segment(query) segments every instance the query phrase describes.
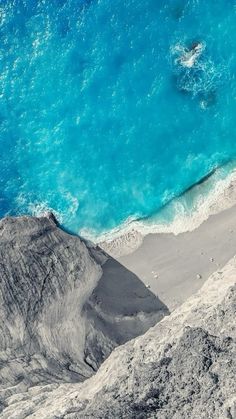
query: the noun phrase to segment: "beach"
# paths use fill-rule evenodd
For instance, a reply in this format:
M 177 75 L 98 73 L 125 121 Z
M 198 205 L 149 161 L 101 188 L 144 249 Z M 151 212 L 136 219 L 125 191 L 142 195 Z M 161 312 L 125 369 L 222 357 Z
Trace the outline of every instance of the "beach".
M 140 1 L 78 0 L 26 1 L 4 0 L 0 7 L 1 53 L 0 135 L 1 139 L 0 186 L 0 419 L 224 419 L 236 419 L 236 148 L 235 133 L 236 97 L 236 39 L 233 35 L 236 21 L 236 2 L 221 0 L 210 2 L 199 0 L 144 0 Z
M 190 296 L 196 292 L 213 272 L 218 271 L 234 256 L 236 247 L 236 205 L 230 208 L 210 217 L 197 228 L 190 232 L 181 233 L 177 235 L 171 234 L 149 234 L 143 238 L 142 243 L 138 249 L 127 255 L 116 258 L 120 264 L 136 275 L 171 311 L 184 302 Z M 110 268 L 111 261 L 108 261 L 103 268 L 105 272 Z

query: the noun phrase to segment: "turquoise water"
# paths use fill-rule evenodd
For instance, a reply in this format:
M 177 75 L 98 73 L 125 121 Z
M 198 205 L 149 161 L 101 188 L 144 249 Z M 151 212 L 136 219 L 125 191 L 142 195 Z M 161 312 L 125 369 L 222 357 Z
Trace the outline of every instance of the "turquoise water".
M 236 1 L 230 0 L 124 0 L 43 0 L 0 0 L 0 131 L 1 162 L 0 167 L 0 215 L 34 213 L 46 209 L 53 209 L 67 228 L 77 232 L 85 228 L 98 234 L 118 226 L 130 217 L 136 218 L 149 217 L 216 167 L 236 158 L 235 116 L 236 112 L 236 39 L 234 35 L 236 20 Z M 191 67 L 181 59 L 194 45 L 201 45 L 201 51 Z

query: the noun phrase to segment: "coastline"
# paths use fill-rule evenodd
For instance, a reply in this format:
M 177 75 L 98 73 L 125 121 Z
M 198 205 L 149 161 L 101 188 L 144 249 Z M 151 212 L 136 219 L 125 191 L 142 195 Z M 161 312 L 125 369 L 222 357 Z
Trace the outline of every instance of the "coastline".
M 186 299 L 199 290 L 207 278 L 213 273 L 220 270 L 236 253 L 236 173 L 234 169 L 226 178 L 218 181 L 208 196 L 200 199 L 196 210 L 189 218 L 179 217 L 171 225 L 161 226 L 143 225 L 136 222 L 130 224 L 125 234 L 99 244 L 109 255 L 117 259 L 123 266 L 131 271 L 157 296 L 166 304 L 170 311 L 181 305 Z M 196 186 L 198 192 L 212 180 L 208 179 L 204 183 Z M 104 269 L 106 270 L 106 263 Z
M 173 233 L 167 234 L 150 234 L 144 237 L 142 244 L 136 251 L 127 255 L 119 257 L 118 260 L 122 265 L 136 274 L 146 285 L 156 295 L 164 302 L 171 311 L 182 304 L 186 299 L 197 292 L 212 273 L 221 271 L 222 267 L 236 254 L 236 205 L 217 214 L 212 215 L 195 230 L 175 235 Z
M 178 198 L 174 199 L 166 209 L 171 211 L 175 205 L 176 215 L 171 223 L 162 223 L 155 217 L 143 220 L 128 220 L 124 225 L 97 238 L 85 232 L 80 234 L 87 241 L 91 241 L 101 248 L 112 258 L 116 259 L 119 263 L 132 272 L 172 311 L 200 288 L 208 277 L 215 271 L 220 270 L 235 253 L 236 241 L 236 166 L 231 165 L 231 172 L 225 170 L 225 166 L 216 170 L 210 175 L 190 188 Z M 103 265 L 105 275 L 109 275 L 109 262 Z M 193 205 L 193 211 L 189 211 L 187 204 L 189 200 Z M 117 277 L 122 276 L 122 272 L 116 272 Z M 221 170 L 225 171 L 223 177 Z
M 187 189 L 181 196 L 173 199 L 167 206 L 163 208 L 162 212 L 175 212 L 174 220 L 167 222 L 164 218 L 160 220 L 160 213 L 154 215 L 145 219 L 136 220 L 130 218 L 122 225 L 102 235 L 96 236 L 86 231 L 81 232 L 83 236 L 99 245 L 105 251 L 113 257 L 118 258 L 133 253 L 142 245 L 144 238 L 150 234 L 172 234 L 176 236 L 180 234 L 193 231 L 199 227 L 211 216 L 222 212 L 233 207 L 236 203 L 236 170 L 235 165 L 230 172 L 226 174 L 223 178 L 218 177 L 220 172 L 224 167 L 213 171 L 210 175 L 205 177 L 204 180 L 197 183 L 192 187 Z M 187 201 L 193 201 L 192 208 L 187 208 Z

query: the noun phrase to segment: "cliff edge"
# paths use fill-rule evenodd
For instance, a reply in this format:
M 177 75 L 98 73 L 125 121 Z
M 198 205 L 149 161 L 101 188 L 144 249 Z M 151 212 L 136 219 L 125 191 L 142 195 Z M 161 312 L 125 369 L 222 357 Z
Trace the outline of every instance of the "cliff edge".
M 232 419 L 236 418 L 236 328 L 235 324 L 236 304 L 236 257 L 228 263 L 224 269 L 213 274 L 197 294 L 143 335 L 115 349 L 93 377 L 82 383 L 51 385 L 43 387 L 32 387 L 29 391 L 7 399 L 7 405 L 2 414 L 3 419 L 28 418 L 48 419 L 53 418 L 94 418 L 98 419 L 107 418 L 147 418 L 168 419 L 172 418 L 211 419 L 227 418 Z
M 78 383 L 88 378 L 94 373 L 115 347 L 142 333 L 168 313 L 167 307 L 157 298 L 132 274 L 99 249 L 75 236 L 67 233 L 59 228 L 53 215 L 49 214 L 41 218 L 31 217 L 6 218 L 0 221 L 0 411 L 4 410 L 10 397 L 40 386 L 43 393 L 47 385 L 58 385 L 62 383 Z M 16 408 L 16 418 L 22 417 L 18 413 Z M 110 285 L 114 282 L 114 288 Z

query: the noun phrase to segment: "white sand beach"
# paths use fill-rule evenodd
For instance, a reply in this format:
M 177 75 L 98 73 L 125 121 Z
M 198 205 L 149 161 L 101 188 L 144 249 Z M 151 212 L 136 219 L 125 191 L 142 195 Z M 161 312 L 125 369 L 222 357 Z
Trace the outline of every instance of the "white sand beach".
M 139 248 L 131 254 L 124 256 L 118 258 L 118 262 L 136 275 L 156 295 L 172 310 L 185 301 L 188 297 L 196 292 L 213 272 L 218 271 L 235 255 L 236 243 L 236 206 L 211 216 L 195 230 L 177 235 L 169 234 L 149 234 L 143 238 L 143 242 Z

